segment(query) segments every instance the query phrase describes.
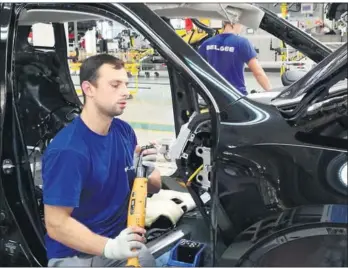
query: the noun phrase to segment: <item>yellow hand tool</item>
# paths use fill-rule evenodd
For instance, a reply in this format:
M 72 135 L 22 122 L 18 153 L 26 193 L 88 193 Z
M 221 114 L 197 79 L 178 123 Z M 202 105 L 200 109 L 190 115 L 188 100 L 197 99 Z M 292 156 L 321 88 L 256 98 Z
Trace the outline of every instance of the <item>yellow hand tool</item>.
M 153 145 L 152 145 L 142 147 L 139 153 L 139 158 L 138 162 L 136 166 L 136 177 L 134 181 L 130 198 L 128 210 L 127 226 L 129 227 L 133 226 L 137 226 L 145 229 L 146 204 L 147 194 L 147 184 L 148 180 L 146 177 L 146 168 L 142 164 L 142 154 L 146 149 L 153 148 Z M 128 258 L 126 266 L 131 267 L 141 267 L 139 261 L 138 257 Z
M 136 226 L 143 228 L 145 227 L 145 219 L 147 191 L 147 183 L 148 179 L 144 177 L 135 178 L 131 194 L 128 213 L 127 223 L 127 227 Z M 128 258 L 126 266 L 135 267 L 140 267 L 138 256 L 133 258 Z

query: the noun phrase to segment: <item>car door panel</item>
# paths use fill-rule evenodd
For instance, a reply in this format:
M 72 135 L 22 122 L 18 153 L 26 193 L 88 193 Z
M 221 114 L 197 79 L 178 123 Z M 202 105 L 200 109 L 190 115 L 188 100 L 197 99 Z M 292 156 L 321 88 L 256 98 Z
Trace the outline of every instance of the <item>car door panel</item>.
M 2 114 L 1 157 L 2 170 L 1 175 L 1 212 L 2 226 L 0 249 L 0 260 L 7 266 L 10 264 L 14 266 L 40 266 L 45 263 L 45 251 L 43 239 L 43 233 L 35 199 L 32 181 L 30 175 L 30 167 L 27 158 L 17 112 L 14 100 L 15 93 L 13 86 L 13 68 L 12 64 L 14 43 L 13 44 L 17 22 L 15 5 L 11 4 L 3 4 L 0 16 L 0 23 L 2 31 L 0 46 L 1 52 L 0 71 L 1 69 L 0 79 L 2 104 L 4 100 L 6 104 L 2 106 L 1 116 Z

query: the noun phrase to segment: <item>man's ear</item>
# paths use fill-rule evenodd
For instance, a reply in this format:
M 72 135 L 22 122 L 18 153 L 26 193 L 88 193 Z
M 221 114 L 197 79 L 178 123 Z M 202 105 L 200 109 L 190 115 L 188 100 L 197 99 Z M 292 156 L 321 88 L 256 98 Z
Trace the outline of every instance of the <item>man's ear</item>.
M 83 81 L 81 85 L 81 89 L 85 95 L 86 96 L 91 97 L 93 94 L 93 87 L 90 82 L 86 81 Z

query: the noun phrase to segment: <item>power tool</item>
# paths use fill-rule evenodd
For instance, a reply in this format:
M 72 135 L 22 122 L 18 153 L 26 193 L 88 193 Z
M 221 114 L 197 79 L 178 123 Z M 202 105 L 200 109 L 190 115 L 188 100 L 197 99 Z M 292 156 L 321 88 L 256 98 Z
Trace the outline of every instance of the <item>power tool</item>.
M 144 167 L 142 163 L 143 153 L 146 149 L 154 148 L 154 144 L 141 147 L 139 154 L 139 158 L 137 163 L 135 167 L 136 171 L 136 177 L 134 181 L 130 198 L 129 202 L 127 224 L 128 227 L 135 226 L 142 227 L 140 228 L 145 228 L 146 207 L 147 191 L 147 185 L 148 179 L 146 176 L 146 167 Z M 126 266 L 133 267 L 141 267 L 139 261 L 138 257 L 128 258 Z

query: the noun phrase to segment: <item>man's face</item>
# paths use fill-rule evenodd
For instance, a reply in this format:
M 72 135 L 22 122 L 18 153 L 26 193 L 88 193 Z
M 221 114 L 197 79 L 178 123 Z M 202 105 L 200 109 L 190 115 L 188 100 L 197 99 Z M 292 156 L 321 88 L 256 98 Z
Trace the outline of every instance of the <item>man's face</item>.
M 128 96 L 129 98 L 129 91 L 127 87 L 128 81 L 127 71 L 123 68 L 118 70 L 114 68 L 114 66 L 108 64 L 104 64 L 99 68 L 98 73 L 98 77 L 95 85 L 89 84 L 89 89 L 85 90 L 87 97 L 87 101 L 92 101 L 99 111 L 108 116 L 112 117 L 116 116 L 121 115 L 126 107 Z

